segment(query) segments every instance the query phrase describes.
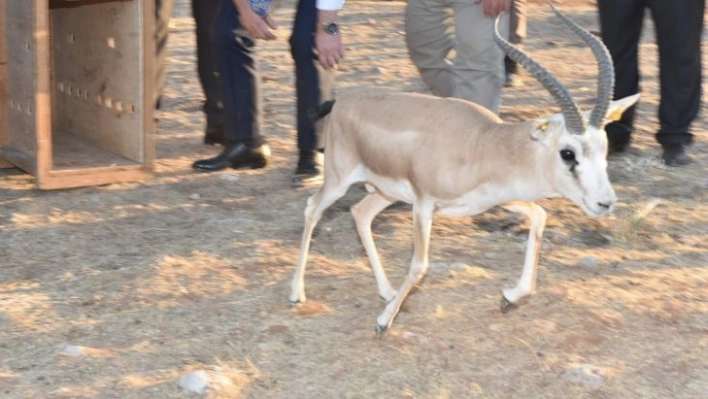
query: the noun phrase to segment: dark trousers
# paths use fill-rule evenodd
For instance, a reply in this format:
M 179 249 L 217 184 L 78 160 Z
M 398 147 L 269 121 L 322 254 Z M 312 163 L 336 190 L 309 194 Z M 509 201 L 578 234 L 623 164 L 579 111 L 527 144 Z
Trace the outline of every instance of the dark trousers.
M 681 143 L 688 144 L 693 140 L 693 136 L 689 131 L 690 125 L 699 113 L 701 92 L 701 37 L 705 4 L 705 0 L 598 0 L 602 38 L 611 53 L 615 67 L 616 76 L 615 85 L 615 99 L 638 93 L 640 78 L 638 56 L 638 50 L 645 10 L 650 9 L 654 21 L 659 52 L 660 81 L 659 130 L 655 137 L 660 144 Z M 624 113 L 621 120 L 606 127 L 609 139 L 617 142 L 629 142 L 635 116 L 635 106 Z
M 197 69 L 200 82 L 205 98 L 203 110 L 207 119 L 207 126 L 215 126 L 222 125 L 223 121 L 222 116 L 222 106 L 221 93 L 216 55 L 216 38 L 214 32 L 215 23 L 220 7 L 221 0 L 191 0 L 192 12 L 196 27 Z
M 224 108 L 224 134 L 227 141 L 234 142 L 243 142 L 251 148 L 262 144 L 266 141 L 262 133 L 262 99 L 255 51 L 256 43 L 239 25 L 238 12 L 232 1 L 223 0 L 217 22 L 217 54 Z M 321 74 L 316 65 L 316 56 L 314 50 L 314 33 L 316 29 L 317 12 L 315 0 L 300 0 L 297 5 L 297 10 L 292 33 L 290 39 L 291 53 L 295 63 L 297 106 L 297 142 L 299 150 L 315 150 L 319 147 L 312 113 L 318 107 L 326 93 L 322 93 L 320 82 Z
M 165 84 L 166 78 L 166 61 L 168 53 L 167 44 L 169 33 L 169 22 L 172 15 L 174 0 L 155 0 L 155 32 L 156 54 L 155 71 L 156 75 L 155 96 L 155 105 L 158 110 L 160 107 L 160 101 Z

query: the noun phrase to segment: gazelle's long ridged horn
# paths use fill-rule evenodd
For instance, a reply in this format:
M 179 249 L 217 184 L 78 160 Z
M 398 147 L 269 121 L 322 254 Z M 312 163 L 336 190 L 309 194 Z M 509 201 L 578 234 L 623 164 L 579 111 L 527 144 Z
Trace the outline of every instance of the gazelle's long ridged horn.
M 596 104 L 591 113 L 588 124 L 591 126 L 599 129 L 603 127 L 603 123 L 610 105 L 613 96 L 614 86 L 614 66 L 609 52 L 601 40 L 563 14 L 549 1 L 549 4 L 558 17 L 577 35 L 589 46 L 594 54 L 597 61 L 599 70 L 598 77 L 598 84 Z
M 499 33 L 498 27 L 501 16 L 500 14 L 495 21 L 494 36 L 496 42 L 509 58 L 515 61 L 522 66 L 538 80 L 554 98 L 560 106 L 568 132 L 575 134 L 583 134 L 586 129 L 585 122 L 580 111 L 579 107 L 565 87 L 552 75 L 544 68 L 521 50 L 504 39 Z

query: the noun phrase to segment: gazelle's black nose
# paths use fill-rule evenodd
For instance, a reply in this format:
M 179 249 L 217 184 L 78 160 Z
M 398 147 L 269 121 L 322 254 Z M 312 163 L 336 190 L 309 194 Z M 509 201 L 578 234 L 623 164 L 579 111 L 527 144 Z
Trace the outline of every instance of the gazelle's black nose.
M 607 202 L 598 202 L 597 204 L 600 208 L 609 209 L 614 205 L 614 201 L 609 201 Z

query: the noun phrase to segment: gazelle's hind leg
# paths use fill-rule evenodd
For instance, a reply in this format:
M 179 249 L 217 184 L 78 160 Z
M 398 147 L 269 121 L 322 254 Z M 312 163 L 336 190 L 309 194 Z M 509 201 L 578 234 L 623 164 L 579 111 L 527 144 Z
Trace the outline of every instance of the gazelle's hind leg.
M 546 223 L 546 212 L 538 205 L 534 203 L 518 202 L 503 204 L 502 207 L 510 211 L 522 214 L 530 220 L 530 229 L 528 237 L 523 268 L 521 276 L 516 286 L 512 288 L 504 289 L 501 304 L 501 310 L 504 312 L 515 308 L 523 297 L 531 294 L 535 291 L 537 276 L 537 270 L 538 266 L 543 233 Z
M 291 293 L 289 299 L 292 304 L 303 303 L 306 301 L 304 285 L 304 278 L 306 265 L 313 231 L 325 210 L 345 194 L 351 183 L 334 179 L 326 179 L 324 184 L 320 190 L 308 199 L 305 211 L 305 221 L 298 262 L 291 285 Z
M 365 249 L 374 273 L 378 287 L 379 295 L 387 302 L 394 298 L 396 292 L 391 286 L 381 262 L 372 236 L 371 225 L 374 218 L 378 214 L 393 202 L 384 197 L 379 193 L 375 191 L 365 197 L 351 209 L 352 214 L 356 224 L 360 239 Z
M 403 302 L 414 285 L 420 281 L 427 271 L 429 260 L 429 245 L 432 222 L 434 210 L 434 204 L 430 203 L 415 203 L 413 209 L 413 220 L 414 252 L 409 271 L 404 280 L 402 285 L 396 293 L 394 298 L 387 304 L 384 310 L 377 319 L 375 325 L 376 332 L 382 333 L 391 325 Z

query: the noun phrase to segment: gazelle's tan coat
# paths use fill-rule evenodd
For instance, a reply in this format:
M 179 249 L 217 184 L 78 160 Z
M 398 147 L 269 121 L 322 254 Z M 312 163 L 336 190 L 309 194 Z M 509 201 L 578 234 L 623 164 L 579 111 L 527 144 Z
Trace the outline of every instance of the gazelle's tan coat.
M 565 196 L 575 201 L 590 215 L 595 216 L 610 212 L 616 200 L 606 172 L 607 143 L 604 131 L 590 129 L 583 135 L 568 134 L 560 115 L 520 123 L 505 123 L 492 113 L 476 104 L 456 99 L 446 99 L 411 93 L 397 93 L 373 89 L 354 91 L 341 95 L 325 120 L 325 181 L 323 187 L 309 199 L 299 261 L 292 285 L 291 302 L 305 302 L 304 273 L 312 232 L 323 211 L 344 194 L 353 183 L 366 182 L 372 192 L 352 209 L 359 233 L 375 274 L 380 295 L 389 303 L 377 320 L 377 330 L 382 331 L 390 325 L 407 294 L 427 270 L 430 229 L 434 213 L 452 216 L 476 215 L 498 205 L 512 211 L 522 213 L 530 219 L 531 225 L 522 275 L 516 287 L 503 291 L 503 307 L 514 304 L 534 290 L 541 238 L 546 218 L 545 211 L 532 201 L 550 197 Z M 414 254 L 409 274 L 398 291 L 391 287 L 376 251 L 370 227 L 374 217 L 394 201 L 412 202 L 414 215 Z M 614 114 L 635 102 L 636 96 L 612 104 L 609 111 Z M 559 155 L 562 150 L 574 152 L 576 160 L 571 164 Z

